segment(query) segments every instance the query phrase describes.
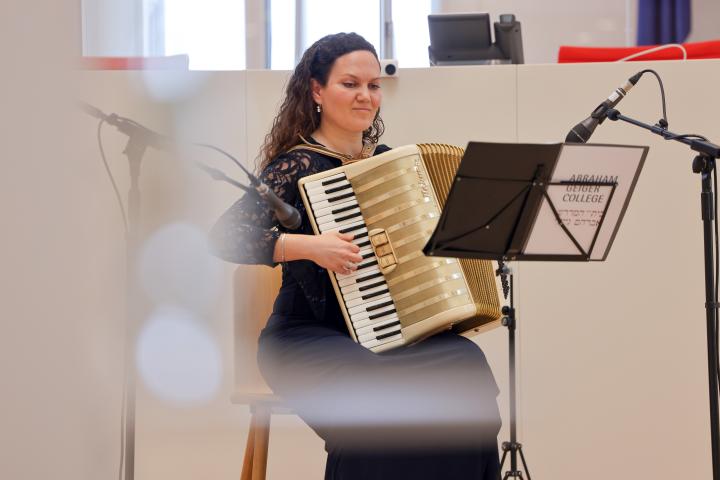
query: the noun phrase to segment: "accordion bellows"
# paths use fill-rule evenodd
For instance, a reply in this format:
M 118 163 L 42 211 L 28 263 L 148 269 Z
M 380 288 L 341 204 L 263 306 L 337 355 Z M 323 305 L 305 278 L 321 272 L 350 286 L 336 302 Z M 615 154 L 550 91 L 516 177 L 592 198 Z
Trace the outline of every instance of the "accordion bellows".
M 425 256 L 422 250 L 435 228 L 463 154 L 463 148 L 442 144 L 420 144 L 400 147 L 376 156 L 304 178 L 299 181 L 301 195 L 316 234 L 334 230 L 355 234 L 354 243 L 360 246 L 363 260 L 350 276 L 330 272 L 331 279 L 353 340 L 376 352 L 416 342 L 439 331 L 451 328 L 467 336 L 498 326 L 501 315 L 497 281 L 492 261 L 433 257 Z

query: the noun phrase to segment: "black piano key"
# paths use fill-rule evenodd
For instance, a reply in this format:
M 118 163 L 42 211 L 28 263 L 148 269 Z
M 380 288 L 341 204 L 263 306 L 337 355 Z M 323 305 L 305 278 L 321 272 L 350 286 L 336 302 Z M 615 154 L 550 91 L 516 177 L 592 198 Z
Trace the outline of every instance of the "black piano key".
M 381 277 L 383 276 L 382 272 L 377 272 L 372 274 L 361 277 L 356 279 L 356 283 L 361 283 L 372 279 Z
M 380 340 L 394 336 L 401 332 L 399 331 L 401 330 L 398 330 L 390 332 L 380 335 L 379 335 L 375 338 L 378 340 Z
M 358 290 L 360 291 L 364 291 L 370 289 L 380 286 L 384 285 L 387 283 L 385 281 L 382 281 L 378 282 L 360 287 L 359 288 Z
M 361 216 L 361 212 L 356 212 L 352 214 L 351 214 L 335 219 L 335 222 L 340 222 Z
M 355 205 L 351 205 L 337 209 L 331 211 L 332 214 L 336 214 L 353 209 L 358 207 L 358 205 L 356 203 Z
M 346 177 L 342 176 L 334 179 L 331 179 L 323 181 L 321 183 L 322 186 L 326 186 L 335 183 L 340 182 L 346 180 Z
M 363 300 L 367 300 L 376 297 L 381 296 L 389 292 L 388 288 L 384 290 L 381 290 L 376 292 L 370 293 L 361 297 Z
M 393 300 L 389 300 L 389 301 L 376 305 L 368 307 L 366 310 L 368 312 L 380 309 L 393 304 Z
M 326 190 L 324 193 L 327 194 L 335 193 L 343 190 L 350 189 L 353 187 L 349 184 L 332 188 Z
M 364 228 L 365 226 L 364 224 L 361 224 L 357 225 L 344 228 L 339 230 L 340 233 L 347 233 L 360 229 Z M 355 239 L 356 238 L 361 238 L 356 235 Z M 367 233 L 364 234 L 367 235 Z
M 396 326 L 400 325 L 400 321 L 395 321 L 397 322 L 392 322 L 392 323 L 381 326 L 375 327 L 372 330 L 376 332 L 379 331 Z
M 355 196 L 354 192 L 350 192 L 331 198 L 326 199 L 329 203 L 333 203 L 347 198 L 351 198 Z
M 368 237 L 368 233 L 367 231 L 355 235 L 353 239 L 354 240 L 360 239 L 361 238 Z M 369 242 L 368 243 L 369 245 Z
M 357 246 L 361 248 L 372 245 L 371 244 L 371 242 L 369 240 L 361 243 L 358 243 Z
M 370 251 L 372 252 L 365 253 L 367 254 L 362 255 L 363 260 L 370 258 L 374 256 L 374 252 Z
M 371 315 L 367 318 L 370 320 L 374 320 L 380 318 L 384 316 L 387 316 L 391 314 L 396 313 L 396 309 L 393 308 L 393 309 L 383 312 Z
M 373 260 L 373 261 L 363 264 L 359 265 L 357 269 L 358 270 L 359 270 L 373 266 L 378 264 L 378 262 L 377 260 Z

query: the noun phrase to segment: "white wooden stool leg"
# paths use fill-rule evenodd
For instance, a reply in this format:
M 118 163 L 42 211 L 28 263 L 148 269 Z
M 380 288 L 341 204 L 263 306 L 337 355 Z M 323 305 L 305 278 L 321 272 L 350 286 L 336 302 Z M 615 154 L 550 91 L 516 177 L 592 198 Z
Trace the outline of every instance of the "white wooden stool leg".
M 256 424 L 256 415 L 251 407 L 251 416 L 243 462 L 240 480 L 252 480 L 253 464 L 254 451 L 256 432 L 255 434 Z

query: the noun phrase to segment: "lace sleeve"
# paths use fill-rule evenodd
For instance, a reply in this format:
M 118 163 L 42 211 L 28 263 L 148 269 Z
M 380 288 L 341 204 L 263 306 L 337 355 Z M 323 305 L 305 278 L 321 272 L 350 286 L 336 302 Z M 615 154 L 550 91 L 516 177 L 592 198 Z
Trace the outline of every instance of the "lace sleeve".
M 213 227 L 210 233 L 210 247 L 213 254 L 226 261 L 244 264 L 260 264 L 275 266 L 273 255 L 275 244 L 283 229 L 277 223 L 274 213 L 260 200 L 251 195 L 246 194 L 231 206 L 220 218 Z M 273 189 L 277 196 L 291 205 L 295 205 L 298 199 L 297 180 L 308 173 L 310 166 L 310 158 L 306 155 L 293 152 L 278 157 L 265 168 L 258 178 Z

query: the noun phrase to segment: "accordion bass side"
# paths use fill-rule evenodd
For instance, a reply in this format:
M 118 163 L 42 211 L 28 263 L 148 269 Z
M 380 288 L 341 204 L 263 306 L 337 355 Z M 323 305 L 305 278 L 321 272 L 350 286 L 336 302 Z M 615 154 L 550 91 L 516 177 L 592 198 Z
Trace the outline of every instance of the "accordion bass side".
M 348 275 L 329 273 L 347 324 L 354 340 L 376 353 L 416 342 L 437 332 L 451 328 L 467 337 L 498 326 L 501 313 L 498 284 L 491 261 L 453 258 L 427 257 L 422 251 L 436 225 L 463 153 L 462 148 L 440 144 L 419 144 L 400 147 L 367 159 L 303 178 L 299 182 L 299 190 L 316 234 L 334 230 L 355 235 L 353 242 L 359 246 L 363 258 L 357 270 Z

